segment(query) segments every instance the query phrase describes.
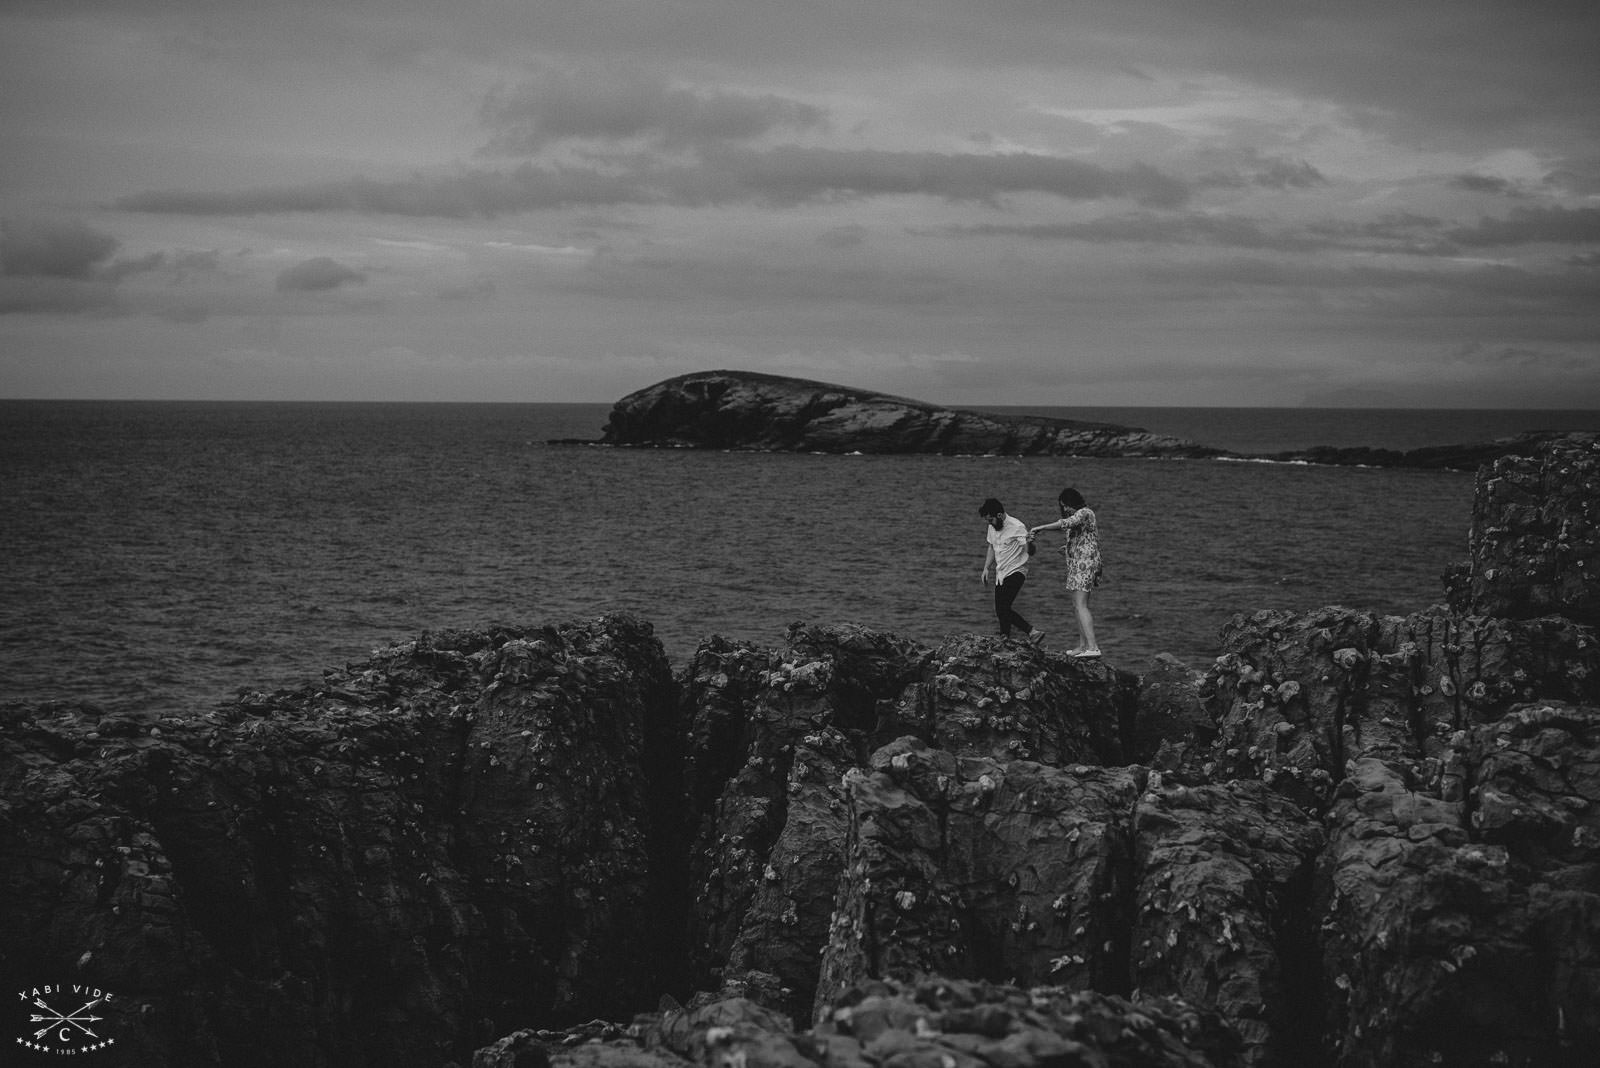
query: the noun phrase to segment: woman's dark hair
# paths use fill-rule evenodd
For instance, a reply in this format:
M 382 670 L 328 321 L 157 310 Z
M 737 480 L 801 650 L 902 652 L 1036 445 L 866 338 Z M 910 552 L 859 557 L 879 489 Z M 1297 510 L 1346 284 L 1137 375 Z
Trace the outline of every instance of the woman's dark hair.
M 1075 511 L 1086 506 L 1085 500 L 1080 492 L 1074 488 L 1069 487 L 1061 492 L 1058 498 L 1060 504 Z

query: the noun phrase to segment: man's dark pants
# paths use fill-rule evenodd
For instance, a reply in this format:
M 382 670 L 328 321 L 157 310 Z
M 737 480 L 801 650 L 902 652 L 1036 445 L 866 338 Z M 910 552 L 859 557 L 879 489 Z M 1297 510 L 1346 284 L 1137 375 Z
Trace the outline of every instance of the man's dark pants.
M 1021 572 L 1013 572 L 995 586 L 994 599 L 995 611 L 1002 637 L 1009 637 L 1013 628 L 1018 628 L 1024 636 L 1032 630 L 1030 624 L 1018 613 L 1014 610 L 1013 605 L 1026 579 L 1026 575 Z

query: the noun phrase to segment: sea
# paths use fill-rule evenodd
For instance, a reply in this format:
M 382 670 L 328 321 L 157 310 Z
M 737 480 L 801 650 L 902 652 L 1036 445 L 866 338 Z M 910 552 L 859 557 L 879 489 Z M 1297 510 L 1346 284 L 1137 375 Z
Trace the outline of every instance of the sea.
M 648 622 L 677 668 L 712 634 L 781 649 L 789 624 L 854 623 L 934 646 L 953 634 L 994 632 L 991 589 L 980 582 L 986 542 L 977 504 L 992 495 L 1030 526 L 1057 518 L 1056 493 L 1076 486 L 1098 515 L 1106 573 L 1091 603 L 1107 663 L 1138 674 L 1163 652 L 1201 669 L 1217 655 L 1219 629 L 1236 613 L 1333 605 L 1400 615 L 1443 600 L 1442 571 L 1466 555 L 1473 474 L 1210 460 L 830 455 L 636 449 L 550 443 L 601 437 L 610 404 L 260 403 L 0 400 L 0 701 L 85 701 L 108 711 L 156 715 L 204 712 L 246 691 L 300 687 L 389 645 L 447 629 L 542 625 L 623 612 Z M 1548 411 L 1015 407 L 991 409 L 1134 426 L 1240 452 L 1265 453 L 1334 444 L 1401 449 L 1482 441 L 1535 429 L 1600 430 L 1600 411 Z M 1016 607 L 1060 650 L 1078 639 L 1053 535 L 1047 534 Z

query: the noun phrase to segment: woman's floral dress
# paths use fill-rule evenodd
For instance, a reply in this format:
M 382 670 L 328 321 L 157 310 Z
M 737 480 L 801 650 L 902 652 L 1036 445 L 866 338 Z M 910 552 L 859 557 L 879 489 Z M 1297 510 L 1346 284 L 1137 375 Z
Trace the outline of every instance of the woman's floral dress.
M 1063 550 L 1068 568 L 1063 583 L 1066 590 L 1091 590 L 1099 587 L 1102 569 L 1096 515 L 1091 509 L 1084 506 L 1063 519 L 1063 524 L 1068 540 Z

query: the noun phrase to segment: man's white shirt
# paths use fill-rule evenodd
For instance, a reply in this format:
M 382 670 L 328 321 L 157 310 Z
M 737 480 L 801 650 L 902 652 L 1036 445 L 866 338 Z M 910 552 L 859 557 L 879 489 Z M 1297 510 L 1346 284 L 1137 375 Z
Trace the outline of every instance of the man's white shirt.
M 996 572 L 994 581 L 998 585 L 1013 573 L 1020 572 L 1026 574 L 1029 557 L 1027 551 L 1028 529 L 1020 520 L 1008 514 L 1005 519 L 1000 530 L 996 530 L 992 525 L 987 528 L 986 535 L 988 542 L 994 549 Z

